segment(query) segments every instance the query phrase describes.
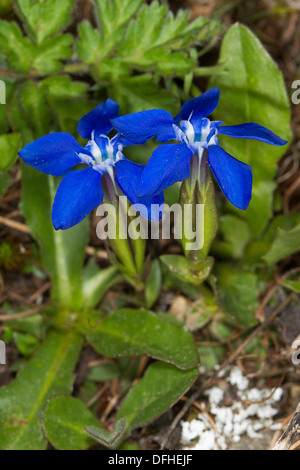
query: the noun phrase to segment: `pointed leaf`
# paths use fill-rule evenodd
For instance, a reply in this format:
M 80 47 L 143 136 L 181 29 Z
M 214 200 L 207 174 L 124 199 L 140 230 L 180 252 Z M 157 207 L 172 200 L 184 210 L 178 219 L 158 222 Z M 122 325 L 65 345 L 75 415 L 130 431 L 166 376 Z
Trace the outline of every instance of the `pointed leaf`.
M 129 393 L 125 399 L 117 416 L 117 419 L 125 418 L 127 423 L 127 428 L 134 428 L 145 425 L 153 420 L 169 408 L 184 395 L 196 379 L 198 375 L 198 370 L 194 369 L 183 371 L 171 365 L 160 362 L 157 362 L 148 368 L 144 376 L 134 388 Z
M 121 419 L 116 422 L 114 432 L 109 432 L 106 430 L 97 426 L 90 426 L 85 428 L 85 432 L 91 437 L 98 442 L 104 445 L 109 447 L 114 445 L 117 443 L 124 433 L 126 428 L 126 419 Z

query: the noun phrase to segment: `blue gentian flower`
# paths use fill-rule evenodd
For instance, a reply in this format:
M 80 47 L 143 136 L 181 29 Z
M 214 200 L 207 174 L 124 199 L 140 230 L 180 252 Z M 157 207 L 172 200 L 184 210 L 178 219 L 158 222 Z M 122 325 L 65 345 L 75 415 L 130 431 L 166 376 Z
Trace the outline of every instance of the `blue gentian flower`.
M 138 204 L 137 209 L 144 217 L 159 221 L 160 211 L 151 211 L 151 204 L 163 204 L 164 199 L 162 193 L 149 198 L 137 198 L 137 192 L 141 176 L 145 166 L 131 162 L 125 158 L 122 152 L 125 145 L 130 145 L 134 143 L 117 134 L 111 140 L 107 135 L 113 128 L 110 120 L 119 116 L 119 105 L 109 98 L 105 103 L 101 104 L 81 119 L 78 125 L 78 131 L 81 137 L 90 140 L 84 149 L 72 135 L 63 132 L 53 133 L 40 138 L 26 146 L 19 153 L 20 157 L 29 165 L 48 175 L 64 176 L 59 186 L 54 200 L 52 212 L 52 221 L 55 229 L 67 229 L 77 224 L 103 202 L 103 190 L 101 184 L 102 176 L 107 172 L 115 185 L 115 182 L 132 205 Z M 82 163 L 87 165 L 86 168 L 76 171 L 70 171 L 75 166 Z
M 278 146 L 288 143 L 263 126 L 253 123 L 230 126 L 223 126 L 221 121 L 210 121 L 207 117 L 218 107 L 220 91 L 214 86 L 211 90 L 185 103 L 179 115 L 174 118 L 166 110 L 150 110 L 120 117 L 112 120 L 113 127 L 124 136 L 138 143 L 144 143 L 155 136 L 158 141 L 165 143 L 170 140 L 175 139 L 181 143 L 162 145 L 155 150 L 148 162 L 142 176 L 137 196 L 144 197 L 149 197 L 157 194 L 177 182 L 189 178 L 191 169 L 191 159 L 194 153 L 198 154 L 200 159 L 207 158 L 207 162 L 225 196 L 235 207 L 245 210 L 248 206 L 251 199 L 252 189 L 252 172 L 250 166 L 236 159 L 223 150 L 219 145 L 218 133 L 237 138 L 251 139 Z

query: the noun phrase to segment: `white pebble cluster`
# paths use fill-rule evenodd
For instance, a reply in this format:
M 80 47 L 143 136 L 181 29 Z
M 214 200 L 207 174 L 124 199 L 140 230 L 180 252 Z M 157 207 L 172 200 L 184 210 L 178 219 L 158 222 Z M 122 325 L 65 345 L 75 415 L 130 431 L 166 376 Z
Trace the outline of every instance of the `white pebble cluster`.
M 204 413 L 200 413 L 197 418 L 190 421 L 182 422 L 182 433 L 181 442 L 188 450 L 192 449 L 197 450 L 216 450 L 220 449 L 225 450 L 228 448 L 228 443 L 235 443 L 239 442 L 242 436 L 246 434 L 251 438 L 262 438 L 260 431 L 267 427 L 277 428 L 279 427 L 273 424 L 273 418 L 277 414 L 278 410 L 272 406 L 281 400 L 283 392 L 281 388 L 276 389 L 275 393 L 271 396 L 273 390 L 267 389 L 249 388 L 249 381 L 243 374 L 240 368 L 233 367 L 222 373 L 223 379 L 230 385 L 236 387 L 237 397 L 244 402 L 251 402 L 249 405 L 236 401 L 230 406 L 220 406 L 225 397 L 224 391 L 221 387 L 215 386 L 205 392 L 208 398 L 208 406 L 204 403 L 201 404 L 202 409 L 207 409 L 208 414 Z M 262 401 L 269 397 L 271 398 L 262 403 L 252 403 Z M 210 423 L 209 414 L 214 422 L 214 426 Z

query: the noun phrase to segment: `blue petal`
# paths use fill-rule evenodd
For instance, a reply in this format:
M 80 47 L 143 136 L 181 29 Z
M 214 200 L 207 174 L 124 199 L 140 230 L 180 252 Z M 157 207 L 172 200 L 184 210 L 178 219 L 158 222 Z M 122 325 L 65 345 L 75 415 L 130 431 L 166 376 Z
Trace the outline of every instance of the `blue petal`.
M 52 219 L 53 225 L 56 230 L 63 229 L 67 229 L 81 222 L 89 213 L 103 202 L 103 193 L 101 183 L 102 174 L 97 171 L 94 171 L 93 166 L 89 168 L 77 171 L 70 172 L 64 177 L 59 186 L 55 197 L 52 212 Z
M 237 138 L 242 138 L 256 140 L 264 142 L 273 145 L 277 146 L 281 146 L 289 143 L 278 136 L 268 129 L 258 124 L 254 123 L 247 123 L 245 124 L 230 126 L 223 126 L 219 127 L 219 134 L 222 134 Z
M 248 206 L 250 202 L 252 194 L 252 172 L 250 166 L 234 158 L 223 150 L 222 148 L 216 145 L 208 146 L 208 163 L 222 191 L 231 204 L 240 209 L 245 210 Z
M 60 133 L 53 133 L 42 137 L 24 147 L 19 153 L 20 157 L 24 160 L 25 163 L 42 172 L 50 175 L 61 176 L 65 174 L 77 164 L 82 162 L 76 153 L 82 153 L 89 154 L 86 150 L 78 144 L 78 142 L 70 134 L 58 132 Z
M 107 99 L 106 102 L 99 105 L 93 110 L 81 118 L 78 125 L 78 132 L 82 138 L 91 139 L 92 132 L 95 131 L 95 134 L 107 134 L 111 131 L 113 127 L 110 120 L 118 116 L 119 114 L 119 105 L 111 99 Z
M 155 222 L 161 219 L 162 213 L 159 208 L 164 202 L 164 195 L 161 193 L 153 197 L 147 198 L 138 198 L 137 195 L 138 188 L 145 165 L 137 164 L 125 159 L 124 159 L 116 163 L 116 182 L 122 191 L 127 197 L 131 204 L 136 206 L 137 211 L 144 217 Z M 151 211 L 151 205 L 153 206 Z
M 114 128 L 120 133 L 124 135 L 124 136 L 137 144 L 143 144 L 147 141 L 156 136 L 158 141 L 166 142 L 167 141 L 175 138 L 173 129 L 174 119 L 168 111 L 153 109 L 155 110 L 143 111 L 122 116 L 111 121 Z
M 154 151 L 147 164 L 141 178 L 138 195 L 141 197 L 149 197 L 159 193 L 175 183 L 187 179 L 190 174 L 190 162 L 193 154 L 185 144 L 167 144 L 159 147 Z
M 215 87 L 212 88 L 198 97 L 192 99 L 184 104 L 182 108 L 181 115 L 181 120 L 188 120 L 190 119 L 193 125 L 199 124 L 200 120 L 205 117 L 210 116 L 217 107 L 219 103 L 220 90 Z

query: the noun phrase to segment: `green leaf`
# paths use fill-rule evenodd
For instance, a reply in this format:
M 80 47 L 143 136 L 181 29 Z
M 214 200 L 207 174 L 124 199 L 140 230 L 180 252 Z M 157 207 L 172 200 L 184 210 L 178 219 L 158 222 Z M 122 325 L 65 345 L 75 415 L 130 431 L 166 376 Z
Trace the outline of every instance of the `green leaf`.
M 160 264 L 158 260 L 154 260 L 151 265 L 151 269 L 149 274 L 146 280 L 145 287 L 145 298 L 147 307 L 150 308 L 155 304 L 160 294 L 161 290 L 161 285 L 162 277 Z
M 94 444 L 94 440 L 90 438 L 84 430 L 84 428 L 92 426 L 100 426 L 100 423 L 86 407 L 81 401 L 75 398 L 66 396 L 58 396 L 51 399 L 48 403 L 43 414 L 43 424 L 47 438 L 54 447 L 59 450 L 86 450 Z
M 62 69 L 62 65 L 60 61 L 67 59 L 72 55 L 72 51 L 71 46 L 73 41 L 73 37 L 69 34 L 65 34 L 55 38 L 50 38 L 44 42 L 37 50 L 33 62 L 33 66 L 40 74 L 44 75 L 56 73 Z
M 159 258 L 167 266 L 171 273 L 181 280 L 197 285 L 201 284 L 209 275 L 213 266 L 214 261 L 213 258 L 209 257 L 205 260 L 197 263 L 196 264 L 191 261 L 183 256 L 179 255 L 164 255 Z
M 213 246 L 213 253 L 223 257 L 230 258 L 238 259 L 243 257 L 244 251 L 247 244 L 250 240 L 250 232 L 248 224 L 244 221 L 236 216 L 232 215 L 226 215 L 221 217 L 219 222 L 220 226 L 220 230 L 222 238 L 221 240 L 217 239 Z
M 48 134 L 50 129 L 51 115 L 50 111 L 47 105 L 44 90 L 40 87 L 38 83 L 28 80 L 21 84 L 15 91 L 13 97 L 15 101 L 9 109 L 10 116 L 14 130 L 22 133 L 23 140 L 23 144 L 26 144 L 43 135 Z M 13 109 L 15 105 L 17 109 Z
M 8 174 L 6 173 L 0 172 L 0 197 L 1 199 L 7 190 L 10 184 L 10 178 Z
M 231 317 L 235 319 L 236 323 L 242 327 L 250 327 L 258 323 L 255 316 L 255 312 L 259 305 L 257 300 L 258 290 L 257 282 L 258 283 L 256 275 L 249 273 L 244 273 L 228 265 L 223 264 L 219 264 L 216 271 L 217 283 L 217 290 L 220 303 L 224 307 Z
M 85 428 L 85 432 L 91 437 L 98 442 L 108 447 L 112 446 L 117 444 L 117 443 L 123 435 L 125 431 L 126 427 L 126 419 L 121 419 L 116 422 L 114 432 L 109 432 L 102 428 L 95 426 L 90 426 Z
M 282 281 L 281 284 L 284 287 L 292 291 L 298 293 L 296 294 L 300 294 L 300 282 L 294 281 L 290 281 L 286 280 L 288 281 Z
M 107 290 L 113 285 L 121 279 L 118 275 L 117 277 L 118 271 L 116 267 L 111 267 L 104 269 L 100 270 L 97 265 L 92 258 L 84 269 L 82 289 L 83 298 L 82 302 L 85 308 L 87 309 L 96 307 Z
M 277 66 L 258 40 L 249 29 L 242 25 L 236 24 L 229 29 L 223 41 L 219 63 L 225 64 L 225 73 L 214 78 L 212 84 L 216 85 L 221 91 L 220 103 L 214 114 L 215 118 L 223 120 L 226 126 L 250 122 L 255 122 L 267 127 L 282 138 L 287 140 L 291 140 L 290 121 L 290 105 L 282 75 Z M 239 216 L 248 219 L 253 238 L 261 234 L 272 214 L 273 194 L 275 186 L 272 182 L 277 170 L 276 164 L 285 151 L 287 147 L 278 147 L 255 141 L 220 136 L 221 145 L 227 152 L 251 166 L 253 171 L 253 197 L 248 210 L 244 212 L 239 211 Z
M 95 64 L 100 60 L 101 56 L 101 47 L 102 45 L 100 32 L 92 27 L 89 21 L 83 21 L 78 28 L 79 39 L 75 42 L 76 51 L 79 57 L 84 63 L 89 64 Z
M 47 94 L 53 98 L 64 99 L 72 99 L 87 98 L 88 84 L 83 82 L 75 81 L 71 80 L 71 78 L 67 76 L 55 76 L 44 79 L 40 82 L 40 86 L 41 90 L 45 89 Z
M 155 108 L 168 110 L 172 114 L 178 113 L 178 99 L 167 91 L 160 88 L 155 78 L 149 74 L 142 75 L 128 78 L 124 78 L 121 82 L 114 82 L 109 88 L 109 95 L 118 102 L 119 102 L 123 111 L 130 110 L 130 112 L 136 112 Z
M 120 370 L 117 365 L 113 362 L 108 362 L 98 366 L 92 367 L 90 374 L 89 372 L 88 378 L 90 381 L 99 382 L 107 382 L 114 379 L 115 378 L 120 376 Z
M 196 379 L 198 375 L 198 370 L 194 369 L 183 371 L 171 365 L 160 362 L 157 362 L 148 368 L 144 376 L 134 388 L 129 393 L 125 399 L 117 416 L 117 419 L 125 418 L 127 423 L 127 427 L 131 429 L 144 425 L 153 420 L 169 408 L 184 395 Z
M 87 218 L 79 224 L 69 230 L 61 231 L 55 231 L 52 225 L 51 218 L 51 210 L 54 197 L 59 179 L 54 177 L 43 174 L 32 168 L 26 165 L 22 165 L 22 171 L 23 191 L 21 208 L 27 223 L 34 237 L 39 243 L 41 247 L 43 259 L 43 265 L 50 276 L 52 281 L 52 299 L 62 307 L 77 309 L 82 306 L 82 268 L 85 256 L 85 250 L 88 238 L 89 222 Z
M 299 244 L 300 236 L 300 223 L 290 230 L 285 230 L 279 227 L 277 230 L 277 234 L 275 240 L 267 253 L 264 257 L 264 260 L 271 266 L 275 265 L 278 262 L 299 251 L 300 249 L 300 242 Z
M 189 15 L 189 11 L 179 11 L 176 17 L 168 9 L 166 5 L 160 5 L 157 1 L 153 1 L 150 5 L 143 5 L 139 11 L 137 16 L 128 26 L 120 47 L 118 51 L 118 56 L 122 57 L 124 61 L 138 68 L 157 68 L 162 74 L 169 75 L 184 75 L 188 73 L 196 66 L 196 62 L 189 57 L 186 50 L 190 45 L 190 40 L 197 41 L 200 30 L 208 21 L 202 18 L 198 19 L 197 24 L 199 29 L 188 26 Z M 179 52 L 173 52 L 173 50 L 182 50 Z
M 48 398 L 58 394 L 69 394 L 74 380 L 73 371 L 81 349 L 82 343 L 81 337 L 73 332 L 63 333 L 52 332 L 30 362 L 22 368 L 16 380 L 6 387 L 0 388 L 0 450 L 41 450 L 46 448 L 47 442 L 43 434 L 41 423 L 41 415 Z
M 208 370 L 215 370 L 215 367 L 220 365 L 224 351 L 224 349 L 222 345 L 217 345 L 213 346 L 199 346 L 198 349 L 199 357 L 200 355 L 201 366 L 205 367 Z
M 5 172 L 9 170 L 12 166 L 17 158 L 17 154 L 21 147 L 21 138 L 20 134 L 14 133 L 9 134 L 0 136 L 0 172 Z
M 143 2 L 143 0 L 95 0 L 97 12 L 98 19 L 103 37 L 107 40 L 112 39 L 114 34 L 133 17 L 140 6 Z
M 183 327 L 172 324 L 151 312 L 144 310 L 136 310 L 124 309 L 113 313 L 105 317 L 94 329 L 88 327 L 86 330 L 87 339 L 96 350 L 107 357 L 148 355 L 155 358 L 168 362 L 170 362 L 183 369 L 194 367 L 198 362 L 195 346 L 191 334 Z
M 74 6 L 74 0 L 16 0 L 17 11 L 20 17 L 24 22 L 28 32 L 35 41 L 40 44 L 50 36 L 54 35 L 63 30 L 71 21 L 71 13 Z
M 34 53 L 34 46 L 29 39 L 24 37 L 20 28 L 15 22 L 9 22 L 0 20 L 0 46 L 1 54 L 5 54 L 7 64 L 10 69 L 22 73 L 29 73 L 31 61 Z
M 28 358 L 29 357 L 33 354 L 39 344 L 39 341 L 33 335 L 16 332 L 13 333 L 13 338 L 15 342 L 17 348 L 20 353 L 24 356 Z

